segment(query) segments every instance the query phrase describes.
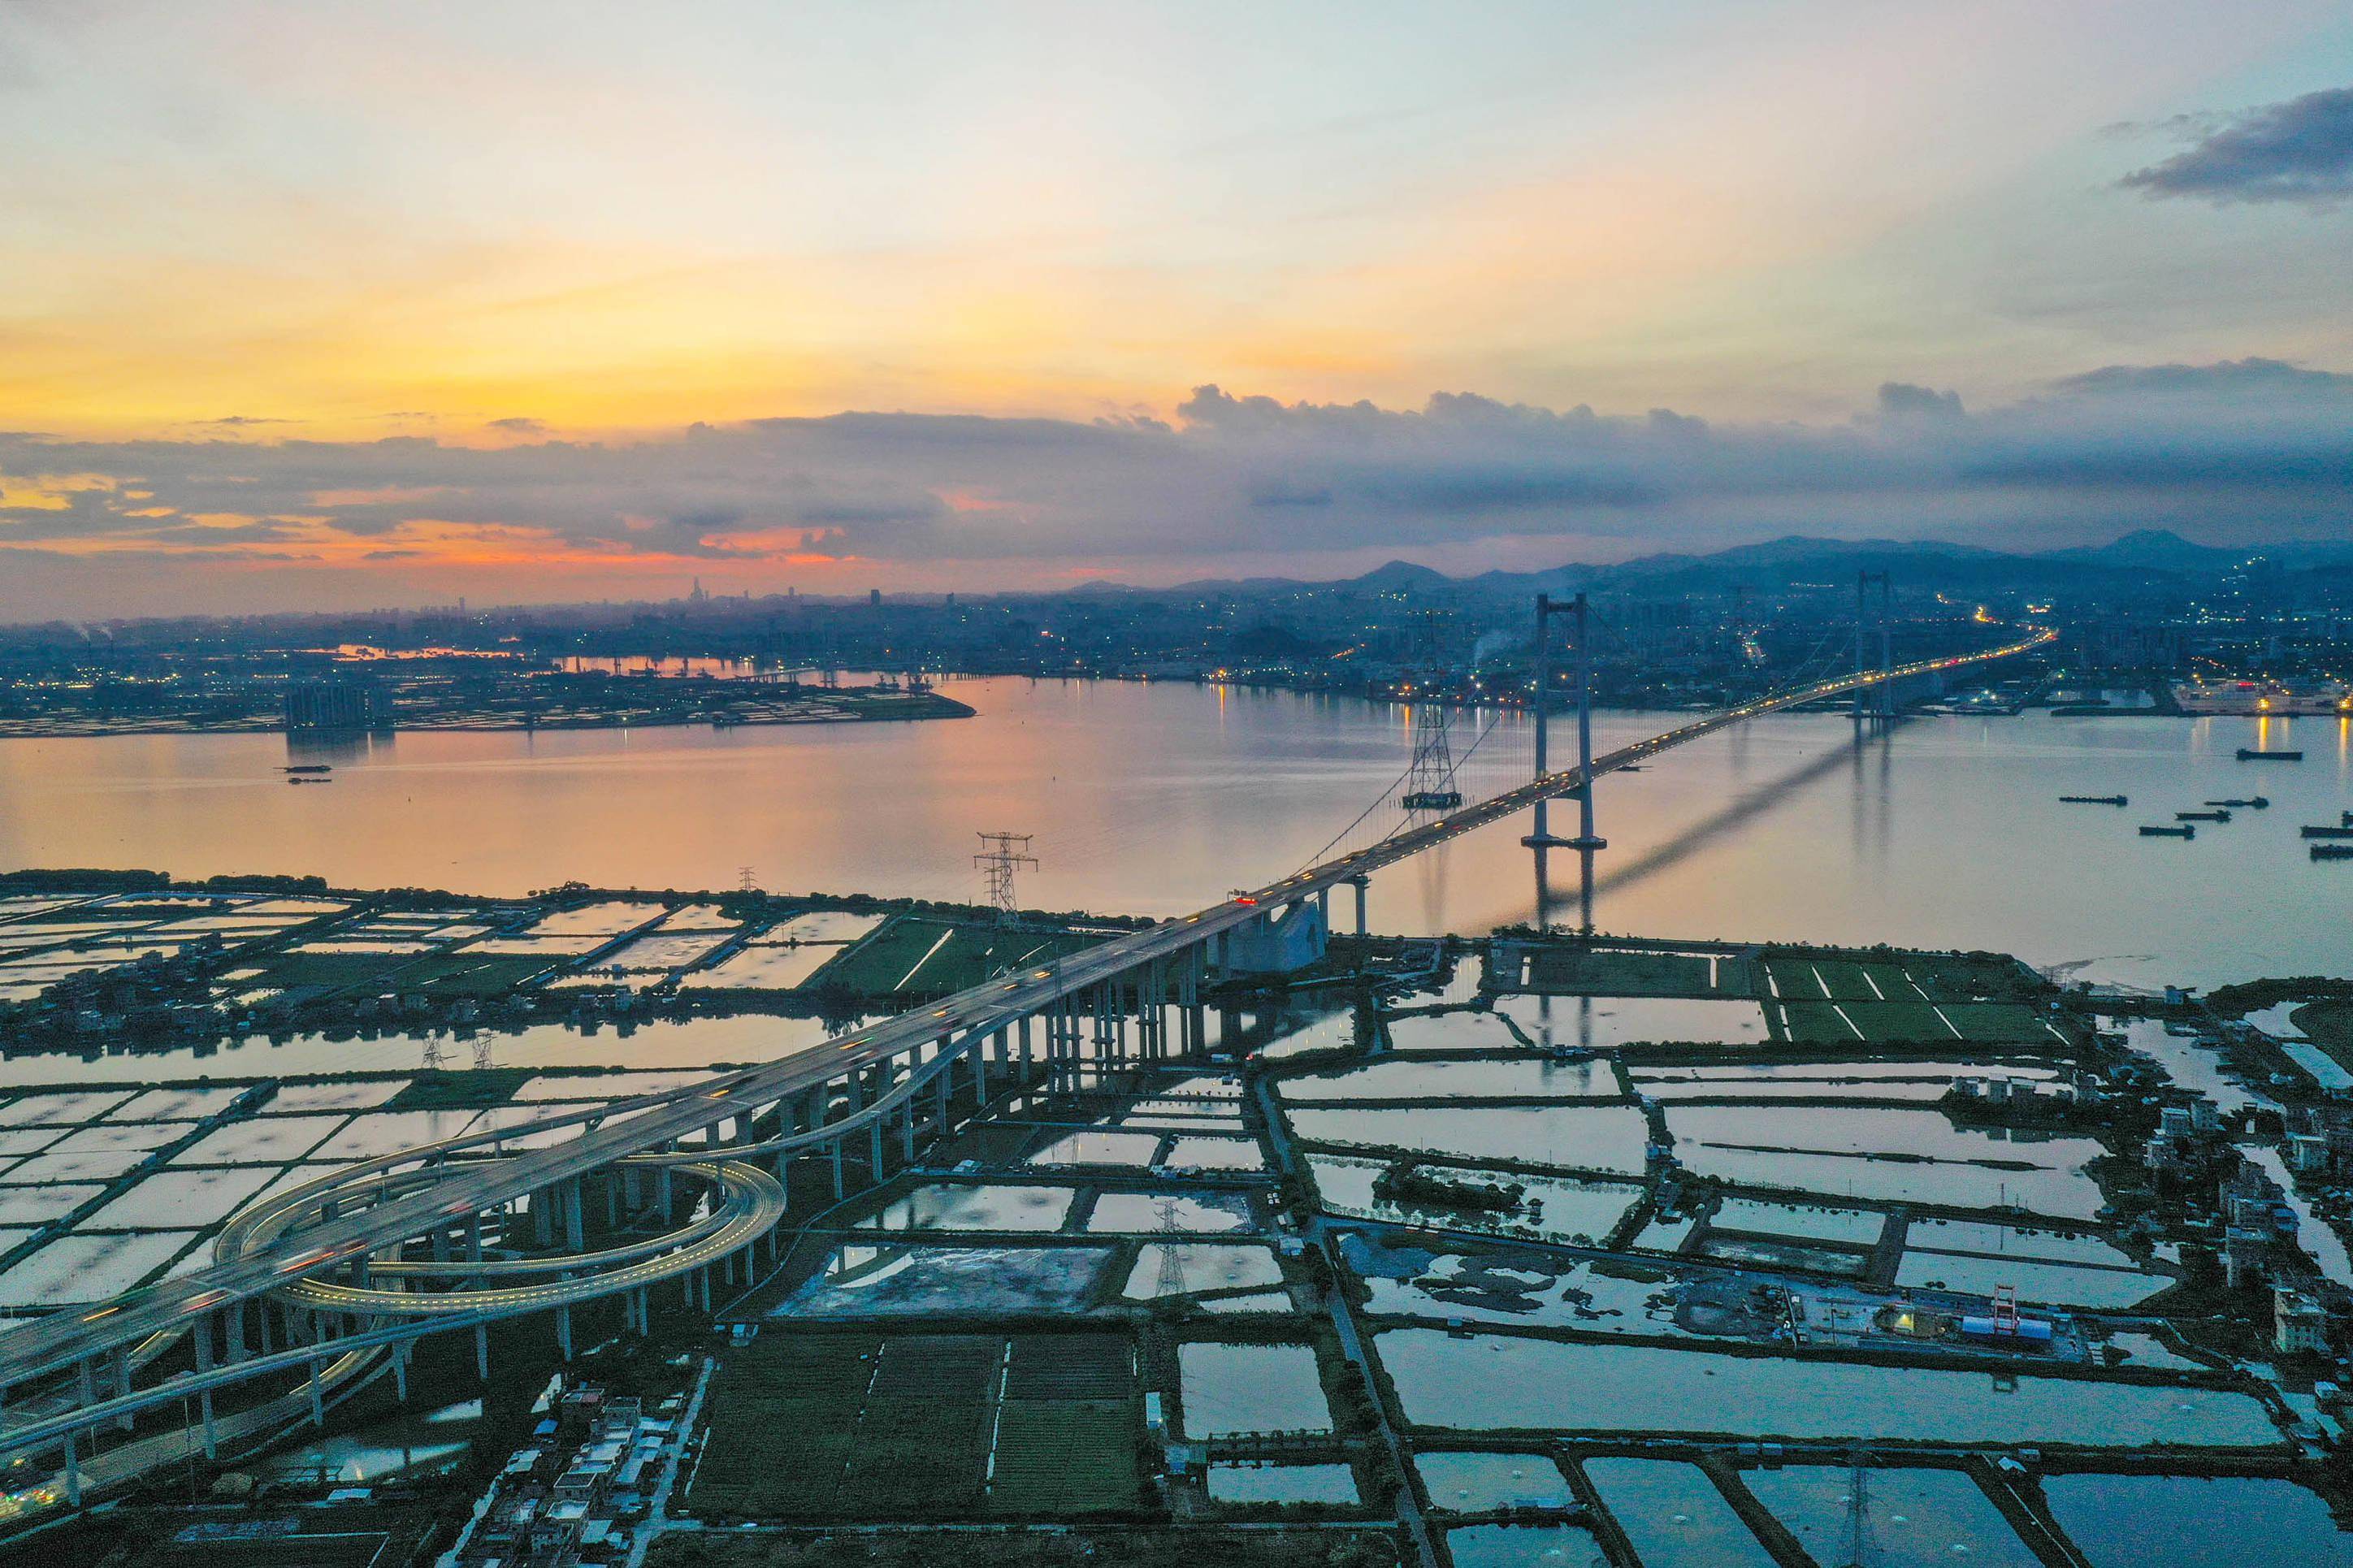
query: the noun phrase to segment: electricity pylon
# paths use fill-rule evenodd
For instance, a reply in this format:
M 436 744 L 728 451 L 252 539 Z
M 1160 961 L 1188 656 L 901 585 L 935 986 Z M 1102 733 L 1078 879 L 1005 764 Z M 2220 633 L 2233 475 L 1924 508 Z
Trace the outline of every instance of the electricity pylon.
M 1037 868 L 1040 862 L 1026 852 L 1033 836 L 1001 832 L 979 832 L 984 850 L 974 857 L 974 863 L 987 874 L 988 897 L 1003 923 L 1011 924 L 1018 919 L 1018 909 L 1015 882 L 1016 868 L 1022 866 Z

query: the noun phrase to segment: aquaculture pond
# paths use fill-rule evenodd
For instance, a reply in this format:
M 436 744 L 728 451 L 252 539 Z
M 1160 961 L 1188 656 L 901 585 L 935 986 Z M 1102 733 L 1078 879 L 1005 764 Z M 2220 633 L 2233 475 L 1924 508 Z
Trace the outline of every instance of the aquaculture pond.
M 1184 1433 L 1195 1439 L 1239 1434 L 1330 1430 L 1331 1417 L 1320 1384 L 1314 1351 L 1303 1345 L 1195 1342 L 1179 1346 Z
M 1379 1334 L 1378 1349 L 1409 1422 L 1467 1430 L 1514 1429 L 1705 1432 L 1799 1438 L 1861 1437 L 1901 1441 L 2119 1447 L 2274 1446 L 2283 1441 L 2258 1399 L 2233 1392 L 1911 1368 L 1610 1343 L 1572 1343 L 1517 1337 L 1457 1341 L 1440 1330 L 1403 1329 Z
M 2016 1258 L 1947 1254 L 1906 1249 L 1894 1279 L 1898 1285 L 1990 1296 L 2003 1287 L 2014 1288 L 2020 1301 L 2109 1311 L 2137 1305 L 2172 1285 L 2172 1279 L 2129 1270 L 2046 1263 Z
M 1610 1064 L 1598 1059 L 1567 1062 L 1525 1055 L 1510 1058 L 1434 1059 L 1388 1058 L 1342 1070 L 1313 1073 L 1282 1081 L 1279 1092 L 1291 1100 L 1367 1102 L 1479 1097 L 1544 1098 L 1564 1100 L 1618 1099 L 1623 1092 Z
M 1049 1232 L 1060 1229 L 1069 1215 L 1076 1194 L 1071 1188 L 1046 1185 L 978 1185 L 930 1184 L 915 1187 L 886 1203 L 875 1215 L 859 1222 L 860 1226 L 891 1230 L 1029 1231 Z
M 1528 1050 L 1527 1043 L 1501 1017 L 1492 1012 L 1460 1010 L 1443 1013 L 1393 1015 L 1383 1020 L 1391 1048 L 1401 1051 L 1460 1051 Z
M 1564 1523 L 1538 1524 L 1482 1524 L 1458 1527 L 1446 1532 L 1446 1546 L 1455 1568 L 1608 1568 L 1608 1559 L 1595 1537 L 1581 1526 Z
M 1221 1461 L 1210 1463 L 1207 1472 L 1207 1489 L 1213 1501 L 1235 1504 L 1301 1504 L 1355 1505 L 1360 1500 L 1352 1468 L 1341 1463 L 1273 1464 Z
M 957 1312 L 974 1315 L 1075 1310 L 1084 1306 L 1097 1279 L 1113 1255 L 1111 1248 L 1091 1247 L 983 1247 L 846 1245 L 835 1248 L 816 1276 L 801 1284 L 767 1314 L 773 1317 L 845 1319 Z
M 1631 1458 L 1591 1458 L 1582 1468 L 1608 1510 L 1631 1542 L 1645 1568 L 1774 1568 L 1775 1562 L 1707 1476 L 1695 1465 L 1680 1461 Z
M 1409 1208 L 1374 1195 L 1374 1184 L 1386 1167 L 1384 1161 L 1318 1153 L 1306 1159 L 1327 1212 L 1398 1223 L 1437 1223 L 1451 1230 L 1533 1232 L 1550 1238 L 1595 1242 L 1609 1236 L 1641 1195 L 1641 1189 L 1632 1184 L 1567 1177 L 1465 1171 L 1467 1177 L 1513 1181 L 1525 1188 L 1525 1198 L 1541 1205 L 1540 1212 Z
M 1422 1451 L 1413 1458 L 1433 1509 L 1463 1514 L 1498 1511 L 1514 1508 L 1566 1508 L 1574 1500 L 1570 1486 L 1556 1466 L 1546 1456 L 1519 1453 Z
M 2353 1563 L 2353 1535 L 2337 1527 L 2319 1496 L 2291 1482 L 2274 1479 L 2077 1474 L 2045 1477 L 2042 1488 L 2058 1522 L 2094 1568 L 2248 1568 L 2274 1564 L 2308 1568 L 2346 1568 Z
M 1630 1044 L 1697 1042 L 1757 1045 L 1767 1040 L 1767 1021 L 1760 1003 L 1746 999 L 1600 996 L 1545 996 L 1529 994 L 1499 997 L 1493 1005 L 1541 1046 L 1606 1047 Z
M 1417 1151 L 1467 1159 L 1495 1159 L 1631 1174 L 1643 1172 L 1648 1127 L 1640 1111 L 1628 1107 L 1567 1104 L 1556 1106 L 1444 1106 L 1405 1108 L 1302 1108 L 1288 1112 L 1296 1136 L 1304 1141 Z
M 1876 1568 L 1924 1568 L 1962 1561 L 1980 1568 L 2040 1568 L 2040 1560 L 2029 1550 L 1977 1484 L 1965 1473 L 1949 1469 L 1872 1468 L 1863 1472 L 1862 1521 L 1866 1560 Z M 1742 1480 L 1771 1513 L 1821 1563 L 1845 1562 L 1855 1537 L 1856 1473 L 1849 1467 L 1809 1466 L 1743 1471 Z
M 2083 1167 L 2104 1152 L 2094 1140 L 1962 1127 L 1935 1110 L 1867 1107 L 1764 1107 L 1675 1104 L 1666 1113 L 1677 1156 L 1695 1173 L 1738 1184 L 1868 1199 L 1917 1202 L 1977 1208 L 2021 1207 L 2063 1218 L 2091 1218 L 2104 1200 Z

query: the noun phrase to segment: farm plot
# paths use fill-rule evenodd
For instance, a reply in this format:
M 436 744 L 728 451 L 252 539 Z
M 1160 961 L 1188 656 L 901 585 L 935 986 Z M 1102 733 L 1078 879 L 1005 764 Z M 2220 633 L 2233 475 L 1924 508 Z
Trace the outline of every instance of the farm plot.
M 1140 1428 L 1132 1352 L 1124 1339 L 1111 1335 L 779 1335 L 773 1333 L 731 1355 L 712 1386 L 710 1438 L 691 1501 L 707 1518 L 923 1520 L 977 1514 L 1056 1517 L 1134 1507 L 1140 1485 L 1135 1455 Z

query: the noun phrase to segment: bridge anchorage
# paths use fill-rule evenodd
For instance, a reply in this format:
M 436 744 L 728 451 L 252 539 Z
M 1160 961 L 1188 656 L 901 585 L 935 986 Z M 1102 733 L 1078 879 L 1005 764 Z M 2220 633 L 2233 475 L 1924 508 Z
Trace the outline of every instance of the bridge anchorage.
M 0 1494 L 0 1521 L 118 1487 L 161 1465 L 267 1440 L 303 1420 L 322 1421 L 328 1397 L 385 1368 L 404 1384 L 413 1343 L 428 1333 L 474 1330 L 479 1363 L 491 1321 L 543 1314 L 568 1351 L 572 1311 L 616 1297 L 637 1327 L 649 1323 L 650 1287 L 673 1282 L 698 1311 L 710 1310 L 713 1279 L 746 1286 L 760 1273 L 794 1190 L 840 1201 L 852 1186 L 881 1181 L 1006 1093 L 1068 1089 L 1140 1065 L 1208 1056 L 1207 993 L 1215 978 L 1287 970 L 1323 955 L 1328 894 L 1450 840 L 1588 788 L 1595 779 L 1767 711 L 1847 695 L 1859 687 L 2009 658 L 2045 645 L 2057 634 L 2040 630 L 2004 647 L 1823 681 L 1768 695 L 1597 756 L 1580 722 L 1580 762 L 1223 900 L 756 1066 L 633 1100 L 460 1135 L 374 1159 L 265 1199 L 230 1223 L 211 1266 L 87 1309 L 30 1321 L 0 1336 L 0 1467 L 31 1479 Z M 647 1220 L 642 1233 L 587 1237 L 590 1202 Z M 192 1411 L 185 1428 L 129 1431 L 134 1418 L 184 1405 Z M 265 1385 L 237 1410 L 216 1410 L 216 1394 Z M 1592 839 L 1589 792 L 1581 804 L 1579 838 Z M 523 1223 L 533 1231 L 528 1248 L 508 1234 Z

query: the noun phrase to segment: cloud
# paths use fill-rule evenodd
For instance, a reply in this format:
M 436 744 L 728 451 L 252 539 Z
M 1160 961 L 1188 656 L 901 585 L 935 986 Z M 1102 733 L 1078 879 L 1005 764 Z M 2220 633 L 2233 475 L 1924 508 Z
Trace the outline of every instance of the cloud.
M 1890 382 L 1881 384 L 1877 395 L 1878 410 L 1883 416 L 1894 419 L 1950 420 L 1964 417 L 1965 410 L 1957 393 L 1949 390 L 1941 392 L 1926 387 L 1905 383 Z
M 720 572 L 733 584 L 922 581 L 947 586 L 1050 582 L 1080 571 L 1171 579 L 1407 552 L 1463 566 L 1726 543 L 1787 532 L 1957 537 L 1989 544 L 2064 542 L 2162 525 L 2221 542 L 2343 536 L 2353 528 L 2353 375 L 2247 357 L 2203 364 L 2115 364 L 2093 368 L 2009 405 L 1970 411 L 1956 393 L 1891 380 L 1870 413 L 1831 424 L 1717 425 L 1666 408 L 1621 416 L 1441 392 L 1417 408 L 1282 401 L 1203 385 L 1185 398 L 1175 419 L 1062 420 L 872 412 L 692 426 L 668 436 L 610 443 L 550 439 L 482 448 L 412 436 L 343 443 L 288 437 L 94 442 L 0 433 L 0 616 L 55 613 L 48 590 L 9 565 L 35 549 L 80 557 L 75 613 L 107 614 L 105 561 L 181 563 L 182 599 L 200 602 L 203 568 L 228 559 L 310 562 L 276 589 L 290 605 L 316 601 L 320 574 L 343 572 L 357 596 L 383 572 L 453 592 L 558 598 L 643 590 L 665 573 Z
M 488 427 L 509 433 L 527 435 L 544 435 L 549 427 L 540 419 L 524 416 L 509 416 L 490 421 Z
M 2068 378 L 2058 384 L 2064 391 L 2102 395 L 2150 395 L 2172 397 L 2263 398 L 2273 395 L 2353 402 L 2353 375 L 2306 369 L 2276 359 L 2252 357 L 2201 365 L 2174 363 L 2148 366 L 2111 365 Z
M 2353 195 L 2353 88 L 2325 89 L 2253 110 L 2210 129 L 2190 122 L 2186 128 L 2203 131 L 2194 144 L 2161 163 L 2126 175 L 2120 184 L 2155 197 L 2195 197 L 2218 204 L 2287 202 L 2318 206 L 2333 205 Z

